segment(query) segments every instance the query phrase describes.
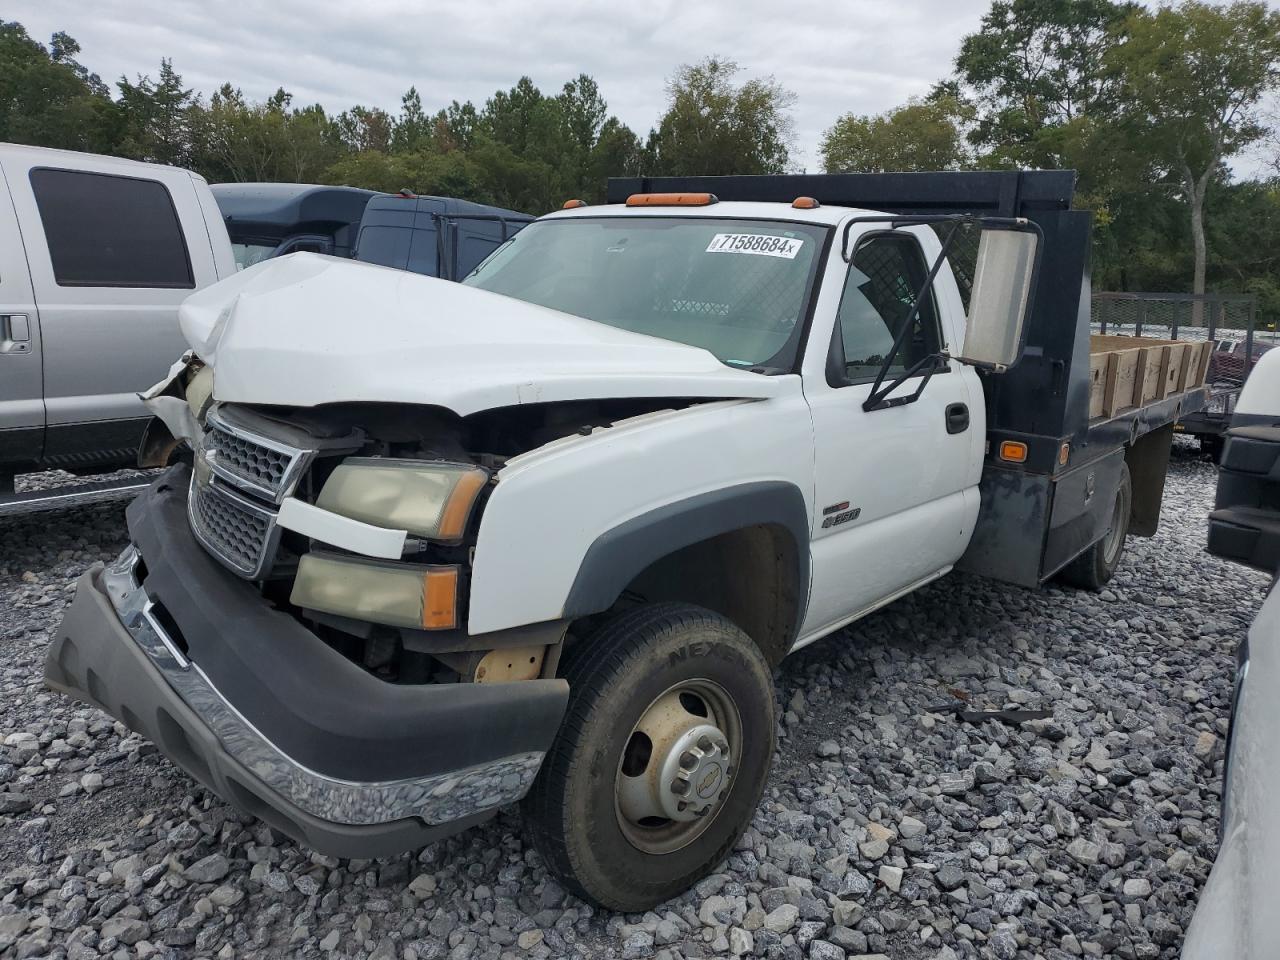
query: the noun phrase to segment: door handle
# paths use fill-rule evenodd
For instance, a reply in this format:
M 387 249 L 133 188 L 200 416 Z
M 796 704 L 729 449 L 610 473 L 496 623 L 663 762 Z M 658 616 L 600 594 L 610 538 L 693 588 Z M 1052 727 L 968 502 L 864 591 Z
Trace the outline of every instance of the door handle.
M 948 434 L 958 434 L 968 429 L 970 422 L 970 417 L 967 405 L 963 403 L 954 403 L 947 406 L 945 412 L 946 427 Z
M 28 315 L 23 314 L 0 315 L 0 354 L 22 354 L 29 353 L 31 349 L 30 340 L 30 327 Z

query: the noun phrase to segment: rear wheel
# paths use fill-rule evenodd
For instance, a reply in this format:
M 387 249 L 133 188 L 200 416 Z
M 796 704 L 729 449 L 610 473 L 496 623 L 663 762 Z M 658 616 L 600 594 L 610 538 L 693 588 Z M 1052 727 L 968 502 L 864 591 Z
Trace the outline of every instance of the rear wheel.
M 1122 464 L 1121 476 L 1111 514 L 1110 524 L 1106 535 L 1063 569 L 1060 575 L 1061 580 L 1076 587 L 1092 590 L 1099 590 L 1112 578 L 1121 560 L 1130 523 L 1132 504 L 1132 487 L 1127 464 Z
M 1224 439 L 1221 435 L 1205 436 L 1202 435 L 1199 439 L 1199 444 L 1201 452 L 1207 455 L 1216 463 L 1220 463 L 1225 443 Z
M 571 687 L 565 721 L 523 806 L 531 841 L 563 884 L 578 895 L 611 909 L 637 913 L 679 894 L 716 867 L 731 850 L 754 815 L 773 755 L 775 730 L 774 694 L 770 667 L 756 645 L 728 619 L 689 604 L 664 603 L 632 610 L 612 621 L 569 653 L 563 672 Z

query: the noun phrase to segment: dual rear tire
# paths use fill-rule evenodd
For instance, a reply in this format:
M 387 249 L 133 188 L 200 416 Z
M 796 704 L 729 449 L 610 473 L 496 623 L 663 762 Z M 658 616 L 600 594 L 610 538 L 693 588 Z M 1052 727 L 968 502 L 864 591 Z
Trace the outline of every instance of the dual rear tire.
M 641 607 L 620 615 L 567 653 L 562 674 L 570 684 L 569 702 L 560 732 L 523 804 L 526 830 L 550 869 L 572 893 L 612 910 L 638 913 L 681 893 L 709 873 L 731 852 L 753 817 L 767 777 L 775 742 L 775 697 L 770 667 L 757 645 L 728 619 L 690 604 L 664 603 Z

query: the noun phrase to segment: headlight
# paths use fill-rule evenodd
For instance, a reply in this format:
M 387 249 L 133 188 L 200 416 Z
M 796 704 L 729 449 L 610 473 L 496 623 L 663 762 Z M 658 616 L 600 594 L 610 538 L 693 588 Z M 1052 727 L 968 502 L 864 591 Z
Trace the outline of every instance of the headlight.
M 457 626 L 458 566 L 417 565 L 359 560 L 331 554 L 312 552 L 301 557 L 290 600 L 298 607 L 384 624 L 428 630 L 451 629 Z
M 212 368 L 206 365 L 201 367 L 192 377 L 186 388 L 185 397 L 192 414 L 198 423 L 202 421 L 212 398 L 214 374 Z
M 436 541 L 460 542 L 478 495 L 488 480 L 488 471 L 468 464 L 373 458 L 349 458 L 337 467 L 325 483 L 316 502 L 317 506 L 346 517 L 385 527 L 407 530 L 411 534 Z

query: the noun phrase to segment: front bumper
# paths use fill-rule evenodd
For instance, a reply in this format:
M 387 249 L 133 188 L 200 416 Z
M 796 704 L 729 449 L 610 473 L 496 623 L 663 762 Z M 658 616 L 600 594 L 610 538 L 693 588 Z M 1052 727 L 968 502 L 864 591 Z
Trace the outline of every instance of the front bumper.
M 564 680 L 539 680 L 497 685 L 458 684 L 407 686 L 386 684 L 344 659 L 288 614 L 274 610 L 250 584 L 225 571 L 193 540 L 185 514 L 186 471 L 178 467 L 160 479 L 128 509 L 132 545 L 112 565 L 88 570 L 48 652 L 46 684 L 99 707 L 151 740 L 174 762 L 229 802 L 316 849 L 336 856 L 373 857 L 411 849 L 478 822 L 526 792 L 561 721 L 567 696 Z

